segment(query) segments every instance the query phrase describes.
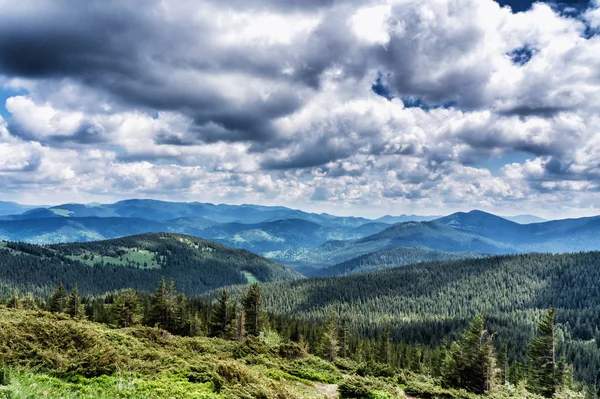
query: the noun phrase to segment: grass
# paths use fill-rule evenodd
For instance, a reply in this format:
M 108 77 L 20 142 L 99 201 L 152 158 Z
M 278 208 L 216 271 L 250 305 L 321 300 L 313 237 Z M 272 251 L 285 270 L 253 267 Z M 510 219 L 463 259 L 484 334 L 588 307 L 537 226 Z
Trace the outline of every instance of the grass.
M 92 252 L 86 251 L 82 254 L 78 255 L 71 255 L 66 257 L 83 263 L 89 266 L 93 266 L 101 263 L 119 266 L 127 266 L 132 263 L 144 269 L 153 269 L 160 268 L 160 264 L 156 258 L 156 254 L 147 250 L 141 249 L 122 248 L 127 251 L 124 255 L 118 258 L 110 256 L 100 256 Z
M 253 273 L 244 271 L 242 272 L 248 283 L 249 284 L 255 283 L 256 282 L 260 282 Z
M 51 210 L 54 214 L 65 217 L 69 217 L 72 212 L 66 209 L 56 208 L 51 209 Z

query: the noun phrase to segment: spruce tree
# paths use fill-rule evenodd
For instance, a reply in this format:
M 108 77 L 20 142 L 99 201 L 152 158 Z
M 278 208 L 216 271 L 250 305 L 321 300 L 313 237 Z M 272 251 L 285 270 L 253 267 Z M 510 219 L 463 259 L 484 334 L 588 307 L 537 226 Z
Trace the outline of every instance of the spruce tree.
M 530 343 L 527 349 L 527 387 L 532 392 L 548 398 L 552 397 L 557 390 L 558 382 L 557 374 L 556 353 L 555 314 L 555 309 L 549 309 L 542 317 L 537 327 L 536 335 Z
M 148 324 L 162 328 L 167 330 L 170 326 L 171 318 L 171 309 L 170 296 L 167 285 L 164 279 L 161 279 L 155 292 L 151 298 Z
M 115 300 L 111 308 L 112 317 L 116 325 L 123 328 L 132 326 L 139 323 L 141 316 L 141 305 L 138 296 L 134 290 L 129 289 L 122 292 Z
M 335 315 L 331 312 L 330 312 L 327 323 L 326 323 L 324 332 L 323 332 L 319 348 L 319 355 L 324 358 L 332 362 L 336 359 L 339 349 L 337 334 L 337 325 Z
M 61 283 L 57 290 L 53 292 L 51 296 L 49 301 L 48 306 L 50 312 L 61 313 L 65 311 L 67 303 L 67 299 L 68 295 L 66 290 L 63 284 Z
M 481 394 L 490 389 L 494 379 L 495 359 L 493 346 L 492 335 L 487 332 L 484 326 L 484 316 L 478 315 L 472 322 L 469 328 L 465 331 L 459 341 L 452 343 L 445 367 L 444 376 L 444 383 L 451 387 L 458 388 L 462 388 L 477 394 Z
M 218 297 L 217 302 L 211 314 L 209 334 L 211 337 L 228 338 L 230 335 L 230 326 L 233 319 L 234 321 L 234 313 L 231 308 L 228 290 L 223 289 Z
M 240 308 L 236 307 L 236 335 L 235 339 L 241 343 L 244 339 L 246 335 L 246 321 L 245 312 L 243 308 Z
M 81 299 L 78 288 L 74 287 L 68 297 L 67 302 L 67 313 L 73 318 L 79 318 L 83 317 L 83 308 L 81 305 Z
M 194 337 L 202 335 L 203 331 L 202 322 L 199 316 L 199 314 L 197 310 L 196 310 L 190 320 L 190 324 L 189 335 L 192 337 Z
M 347 319 L 342 319 L 339 328 L 338 332 L 339 350 L 339 356 L 343 358 L 349 357 L 350 333 L 349 323 Z
M 245 314 L 245 322 L 246 334 L 250 336 L 259 336 L 262 329 L 262 296 L 260 287 L 258 283 L 253 283 L 248 290 L 242 300 L 243 309 Z
M 380 337 L 379 344 L 379 348 L 378 359 L 380 363 L 389 364 L 391 361 L 391 334 L 389 326 L 386 326 L 383 331 Z

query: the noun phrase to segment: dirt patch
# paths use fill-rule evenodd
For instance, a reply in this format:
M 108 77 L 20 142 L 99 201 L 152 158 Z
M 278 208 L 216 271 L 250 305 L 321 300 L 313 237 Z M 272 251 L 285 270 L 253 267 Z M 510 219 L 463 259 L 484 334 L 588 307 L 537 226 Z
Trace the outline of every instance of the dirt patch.
M 318 382 L 314 382 L 314 385 L 317 391 L 326 398 L 329 399 L 335 399 L 339 398 L 338 389 L 338 385 L 336 384 L 327 384 Z

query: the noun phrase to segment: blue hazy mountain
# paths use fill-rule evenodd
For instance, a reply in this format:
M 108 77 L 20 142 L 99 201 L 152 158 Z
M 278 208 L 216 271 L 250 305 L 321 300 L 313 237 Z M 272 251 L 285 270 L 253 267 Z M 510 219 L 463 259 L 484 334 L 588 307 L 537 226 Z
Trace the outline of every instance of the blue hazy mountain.
M 119 217 L 142 218 L 155 221 L 166 221 L 181 218 L 190 218 L 203 217 L 221 223 L 240 223 L 249 224 L 288 219 L 300 219 L 320 224 L 324 226 L 345 226 L 356 227 L 372 221 L 366 218 L 356 217 L 339 217 L 323 213 L 319 214 L 306 212 L 285 207 L 252 205 L 248 204 L 240 205 L 217 204 L 193 202 L 172 202 L 143 199 L 131 199 L 117 202 L 112 204 L 64 204 L 43 209 L 37 209 L 21 214 L 3 217 L 4 220 L 13 220 L 30 219 L 42 217 Z
M 42 244 L 65 242 L 78 242 L 107 239 L 151 232 L 168 232 L 186 234 L 216 241 L 220 243 L 261 253 L 286 249 L 295 246 L 312 247 L 331 240 L 354 240 L 383 230 L 390 225 L 379 223 L 367 223 L 359 227 L 345 226 L 326 227 L 319 224 L 300 219 L 290 219 L 251 224 L 235 223 L 219 223 L 203 217 L 179 218 L 162 222 L 139 218 L 129 217 L 63 217 L 54 215 L 50 217 L 10 220 L 0 220 L 0 240 L 21 241 Z
M 10 202 L 0 201 L 0 216 L 5 215 L 10 215 L 19 214 L 30 210 L 36 208 L 35 206 L 25 205 L 19 204 L 14 202 Z
M 516 223 L 495 215 L 476 210 L 467 213 L 459 212 L 432 221 L 420 222 L 409 222 L 393 225 L 382 231 L 353 241 L 336 241 L 328 242 L 312 248 L 290 248 L 286 250 L 269 253 L 268 256 L 280 262 L 303 268 L 325 268 L 371 253 L 391 248 L 406 247 L 425 247 L 440 251 L 469 253 L 486 255 L 509 254 L 532 252 L 551 252 L 556 253 L 582 251 L 600 250 L 600 217 L 558 220 L 541 223 L 523 224 Z

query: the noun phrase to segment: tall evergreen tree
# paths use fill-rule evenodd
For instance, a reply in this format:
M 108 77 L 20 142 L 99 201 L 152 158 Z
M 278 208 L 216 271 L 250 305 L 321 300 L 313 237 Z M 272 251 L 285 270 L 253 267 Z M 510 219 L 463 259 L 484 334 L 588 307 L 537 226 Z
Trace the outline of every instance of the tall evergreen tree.
M 141 316 L 141 305 L 138 296 L 134 290 L 128 289 L 119 294 L 111 307 L 112 318 L 117 326 L 122 327 L 130 327 L 139 323 Z
M 163 277 L 159 282 L 158 287 L 151 298 L 150 303 L 149 317 L 148 324 L 152 325 L 156 325 L 164 329 L 169 329 L 171 322 L 172 313 L 169 289 L 171 285 L 167 286 Z
M 244 309 L 240 307 L 236 307 L 236 335 L 235 339 L 240 342 L 243 341 L 246 335 L 246 318 Z
M 452 343 L 445 368 L 444 377 L 445 384 L 452 387 L 465 389 L 474 393 L 481 394 L 490 389 L 494 378 L 494 371 L 495 365 L 492 335 L 487 332 L 484 326 L 485 322 L 483 315 L 477 315 L 470 326 L 463 334 L 459 341 Z
M 349 357 L 350 347 L 350 331 L 349 324 L 348 320 L 344 318 L 340 321 L 340 325 L 338 331 L 339 352 L 339 356 L 343 358 Z
M 549 309 L 542 317 L 537 327 L 536 335 L 530 343 L 527 349 L 527 386 L 530 391 L 546 397 L 552 397 L 556 391 L 559 382 L 557 376 L 556 347 L 555 314 L 555 309 Z
M 259 336 L 262 329 L 262 295 L 260 285 L 257 283 L 253 283 L 244 296 L 242 300 L 243 309 L 245 314 L 245 320 L 246 334 L 252 336 Z
M 57 290 L 53 292 L 49 300 L 48 307 L 51 312 L 59 313 L 63 313 L 66 309 L 67 301 L 68 294 L 63 284 L 61 283 Z
M 333 312 L 330 312 L 324 331 L 322 335 L 321 340 L 319 347 L 319 355 L 324 358 L 330 361 L 334 361 L 338 354 L 339 349 L 336 318 Z
M 203 331 L 202 320 L 200 319 L 198 311 L 196 310 L 190 320 L 190 324 L 189 335 L 192 337 L 198 336 L 202 335 Z
M 380 337 L 379 344 L 378 359 L 380 363 L 389 364 L 391 361 L 391 349 L 392 345 L 391 340 L 391 334 L 389 326 L 386 326 L 383 331 Z
M 212 337 L 226 338 L 230 337 L 231 331 L 231 325 L 235 318 L 235 313 L 232 311 L 228 291 L 223 289 L 218 297 L 217 302 L 211 314 L 209 335 Z
M 80 318 L 84 316 L 83 308 L 81 305 L 81 297 L 79 293 L 79 289 L 76 285 L 72 290 L 68 297 L 67 302 L 67 313 L 73 318 Z

